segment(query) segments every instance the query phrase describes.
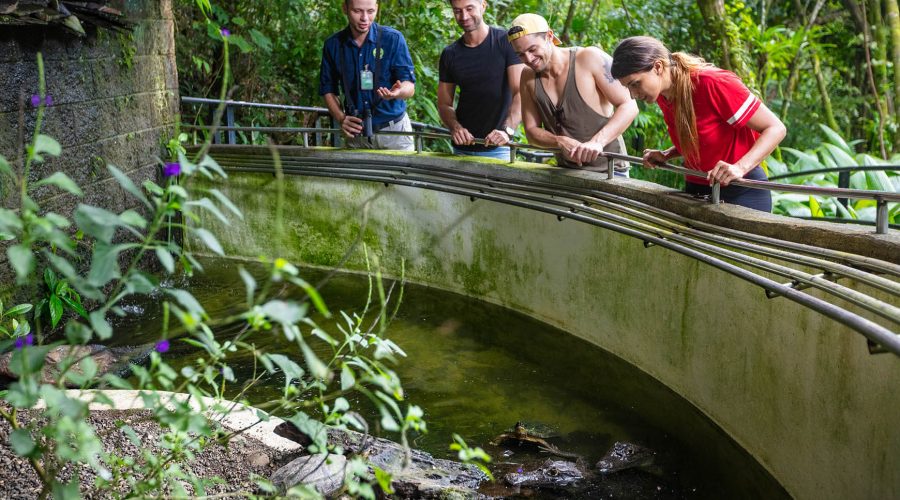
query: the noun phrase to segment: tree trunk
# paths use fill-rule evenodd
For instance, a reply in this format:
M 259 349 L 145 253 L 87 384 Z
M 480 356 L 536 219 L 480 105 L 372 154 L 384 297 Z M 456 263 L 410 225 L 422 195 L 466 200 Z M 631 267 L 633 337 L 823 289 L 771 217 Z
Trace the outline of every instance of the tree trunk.
M 787 83 L 781 115 L 782 120 L 786 120 L 791 103 L 792 95 L 797 85 L 801 63 L 801 55 L 805 44 L 801 44 L 792 62 L 791 72 Z M 817 0 L 812 13 L 807 17 L 805 9 L 799 0 L 794 0 L 794 3 L 800 15 L 805 19 L 804 34 L 804 43 L 805 37 L 815 22 L 821 9 L 826 0 Z
M 714 37 L 719 44 L 721 52 L 721 59 L 719 62 L 722 67 L 731 71 L 735 70 L 731 56 L 731 49 L 728 36 L 724 5 L 724 0 L 697 0 L 697 4 L 706 23 Z
M 895 104 L 900 102 L 900 11 L 897 0 L 885 0 L 886 19 L 890 30 L 892 47 L 892 56 L 894 79 L 894 98 Z M 897 113 L 900 106 L 896 106 L 895 113 Z
M 889 86 L 889 74 L 887 65 L 888 53 L 888 36 L 889 30 L 884 21 L 882 14 L 882 0 L 870 0 L 868 5 L 869 19 L 869 26 L 874 28 L 874 33 L 872 34 L 875 44 L 874 59 L 879 62 L 878 68 L 878 83 L 881 89 L 886 90 Z M 888 103 L 889 108 L 893 109 L 891 94 L 886 91 L 884 96 Z
M 840 132 L 840 130 L 834 116 L 832 105 L 826 83 L 821 71 L 820 59 L 815 49 L 814 48 L 809 51 L 813 62 L 813 68 L 818 87 L 820 92 L 825 115 L 828 126 L 837 132 Z
M 562 32 L 560 38 L 564 45 L 570 45 L 570 41 L 569 32 L 573 21 L 576 8 L 577 0 L 571 0 L 569 6 L 566 18 L 564 24 Z

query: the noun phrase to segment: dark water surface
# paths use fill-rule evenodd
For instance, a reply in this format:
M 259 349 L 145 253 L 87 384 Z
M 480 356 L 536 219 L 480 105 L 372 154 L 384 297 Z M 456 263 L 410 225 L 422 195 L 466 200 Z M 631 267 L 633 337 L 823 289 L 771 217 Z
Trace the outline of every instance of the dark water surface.
M 564 450 L 580 454 L 589 470 L 616 441 L 628 441 L 656 450 L 656 465 L 596 481 L 598 489 L 557 493 L 537 492 L 543 498 L 787 498 L 782 487 L 753 459 L 698 410 L 651 377 L 600 348 L 526 316 L 464 296 L 415 285 L 406 285 L 401 308 L 387 335 L 408 354 L 394 368 L 402 379 L 407 402 L 423 408 L 429 432 L 414 438 L 413 445 L 440 458 L 455 458 L 448 447 L 455 432 L 473 446 L 480 446 L 493 456 L 496 475 L 544 461 L 548 455 L 490 445 L 492 438 L 511 428 L 517 420 L 537 422 L 555 430 L 552 442 Z M 205 273 L 172 284 L 191 290 L 212 317 L 238 312 L 245 302 L 245 288 L 237 273 L 238 263 L 225 260 L 204 261 Z M 161 296 L 130 301 L 125 308 L 130 314 L 115 326 L 118 344 L 137 344 L 156 341 L 160 332 Z M 369 280 L 359 275 L 338 274 L 321 291 L 331 311 L 361 311 L 366 301 Z M 245 396 L 256 404 L 277 396 L 283 384 L 283 377 L 274 377 Z M 273 335 L 261 335 L 253 341 L 270 352 L 287 351 L 291 345 Z M 192 355 L 191 346 L 175 341 L 167 359 L 175 366 Z M 251 376 L 254 363 L 248 358 L 231 365 L 239 382 Z M 304 269 L 303 277 L 313 284 L 326 275 L 324 271 Z M 254 275 L 261 276 L 263 269 L 245 265 Z M 336 328 L 326 328 L 335 338 L 343 338 Z M 330 326 L 325 319 L 313 317 L 322 327 Z M 379 420 L 370 411 L 369 423 Z M 369 407 L 357 399 L 350 403 Z M 619 332 L 623 335 L 636 335 L 640 332 Z

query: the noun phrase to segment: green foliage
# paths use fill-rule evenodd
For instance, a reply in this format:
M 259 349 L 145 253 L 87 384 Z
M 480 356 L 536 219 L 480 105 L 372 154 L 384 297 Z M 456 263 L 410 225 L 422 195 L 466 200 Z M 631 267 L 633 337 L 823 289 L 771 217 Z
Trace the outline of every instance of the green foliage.
M 49 318 L 51 328 L 56 328 L 67 309 L 75 313 L 85 319 L 89 318 L 87 312 L 82 304 L 80 294 L 69 285 L 67 280 L 57 278 L 56 273 L 49 267 L 44 270 L 45 297 L 37 303 L 35 314 L 35 320 L 45 317 Z
M 71 218 L 44 210 L 29 194 L 38 186 L 51 186 L 80 197 L 79 186 L 58 172 L 32 183 L 27 167 L 63 152 L 56 141 L 39 133 L 41 106 L 23 176 L 0 167 L 20 188 L 20 211 L 0 209 L 0 232 L 9 243 L 7 253 L 20 285 L 18 293 L 33 296 L 36 307 L 24 303 L 5 310 L 0 302 L 0 333 L 19 339 L 0 344 L 1 349 L 14 349 L 8 366 L 19 378 L 4 392 L 0 416 L 11 425 L 10 444 L 17 454 L 30 460 L 42 483 L 41 497 L 78 498 L 82 496 L 187 497 L 189 484 L 193 495 L 202 495 L 214 482 L 191 477 L 178 464 L 192 460 L 204 447 L 227 443 L 241 432 L 227 433 L 215 425 L 209 415 L 229 413 L 233 407 L 224 403 L 224 395 L 252 391 L 260 379 L 283 378 L 282 393 L 257 406 L 260 421 L 281 413 L 314 438 L 313 453 L 343 453 L 325 440 L 324 425 L 368 431 L 369 425 L 350 405 L 353 393 L 364 395 L 379 412 L 381 429 L 398 432 L 406 445 L 408 432 L 426 432 L 422 409 L 406 404 L 401 382 L 390 366 L 405 353 L 385 336 L 390 321 L 393 289 L 386 289 L 377 270 L 373 270 L 366 308 L 359 314 L 344 313 L 335 333 L 329 333 L 307 316 L 311 308 L 328 319 L 332 314 L 315 288 L 302 278 L 298 267 L 281 258 L 260 258 L 268 273 L 261 282 L 241 268 L 247 299 L 245 310 L 212 317 L 188 290 L 160 285 L 158 277 L 143 272 L 137 264 L 155 257 L 166 273 L 189 273 L 203 269 L 192 253 L 168 235 L 175 229 L 201 242 L 211 253 L 225 254 L 214 235 L 197 224 L 205 213 L 226 222 L 243 214 L 220 190 L 193 188 L 197 176 L 221 182 L 228 177 L 216 161 L 204 154 L 188 159 L 178 136 L 169 142 L 178 167 L 168 166 L 163 184 L 146 179 L 140 187 L 113 164 L 107 167 L 111 175 L 139 206 L 119 213 L 87 204 L 78 205 Z M 162 296 L 164 315 L 160 339 L 146 366 L 133 366 L 133 380 L 100 373 L 92 357 L 79 357 L 73 347 L 109 339 L 113 333 L 109 315 L 123 315 L 121 301 L 131 295 L 154 293 Z M 87 387 L 102 386 L 137 390 L 163 432 L 154 443 L 140 442 L 138 457 L 104 451 L 100 439 L 87 419 L 91 403 L 110 404 L 101 391 L 78 398 L 62 390 L 67 386 Z M 380 470 L 371 478 L 364 460 L 356 457 L 344 489 L 363 498 L 376 498 L 376 487 L 388 492 L 391 476 Z M 62 339 L 42 345 L 44 335 L 30 336 L 32 324 L 40 331 L 40 318 L 49 318 L 51 328 L 65 323 L 65 339 L 72 348 L 64 351 L 48 384 L 44 367 L 49 350 L 64 344 Z M 201 353 L 176 369 L 162 356 L 176 342 L 190 345 Z M 81 465 L 92 469 L 98 477 L 93 485 L 60 482 L 58 472 Z M 295 347 L 290 355 L 269 354 L 259 345 L 267 345 L 274 334 Z M 254 359 L 254 372 L 248 379 L 236 380 L 231 361 Z M 223 338 L 214 328 L 228 324 L 242 324 L 237 333 Z M 119 430 L 138 444 L 134 430 L 123 424 Z M 19 419 L 22 411 L 36 412 L 38 418 Z M 259 478 L 259 488 L 273 492 L 269 482 Z M 158 391 L 191 395 L 191 399 L 172 397 Z M 47 403 L 39 410 L 33 409 L 40 399 Z M 298 488 L 298 493 L 315 494 L 311 489 Z M 402 290 L 393 301 L 396 308 L 402 298 Z M 90 311 L 81 302 L 89 299 Z
M 863 153 L 854 153 L 851 145 L 836 132 L 824 125 L 819 125 L 826 138 L 815 148 L 803 151 L 791 148 L 782 148 L 782 151 L 792 158 L 793 162 L 786 163 L 770 157 L 766 163 L 770 176 L 832 168 L 858 165 L 869 166 L 897 164 L 900 159 L 900 154 L 888 161 Z M 876 201 L 863 199 L 849 200 L 846 207 L 833 197 L 820 197 L 802 194 L 778 193 L 773 196 L 774 213 L 798 217 L 819 217 L 852 219 L 874 221 L 876 217 Z M 886 171 L 856 172 L 850 176 L 849 188 L 860 190 L 872 190 L 894 192 L 900 191 L 900 172 L 893 170 Z M 839 187 L 839 172 L 827 172 L 786 178 L 778 182 L 827 187 Z M 900 209 L 895 202 L 889 205 L 890 223 L 900 223 Z
M 493 481 L 494 479 L 492 474 L 485 464 L 491 463 L 491 457 L 483 450 L 479 447 L 471 448 L 462 437 L 457 434 L 453 434 L 454 443 L 450 444 L 450 450 L 458 452 L 458 457 L 462 462 L 475 465 Z
M 26 318 L 27 314 L 32 311 L 33 307 L 31 304 L 19 304 L 8 309 L 4 309 L 4 304 L 0 300 L 0 334 L 8 338 L 15 337 L 23 337 L 27 335 L 31 332 L 31 327 Z

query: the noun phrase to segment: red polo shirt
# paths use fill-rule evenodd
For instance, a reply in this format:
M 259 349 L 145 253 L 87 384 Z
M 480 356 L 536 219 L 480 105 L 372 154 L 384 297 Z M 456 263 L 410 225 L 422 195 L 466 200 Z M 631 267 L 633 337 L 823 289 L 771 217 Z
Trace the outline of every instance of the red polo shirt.
M 713 67 L 703 69 L 692 75 L 693 90 L 692 99 L 694 107 L 699 141 L 699 164 L 685 162 L 686 167 L 707 172 L 713 169 L 719 160 L 734 164 L 747 153 L 755 143 L 760 134 L 746 126 L 761 104 L 760 100 L 754 95 L 749 90 L 735 74 L 726 70 Z M 674 106 L 661 94 L 656 101 L 662 111 L 671 140 L 679 153 L 683 153 L 675 127 L 676 120 Z M 686 177 L 687 182 L 709 185 L 707 181 L 692 177 Z

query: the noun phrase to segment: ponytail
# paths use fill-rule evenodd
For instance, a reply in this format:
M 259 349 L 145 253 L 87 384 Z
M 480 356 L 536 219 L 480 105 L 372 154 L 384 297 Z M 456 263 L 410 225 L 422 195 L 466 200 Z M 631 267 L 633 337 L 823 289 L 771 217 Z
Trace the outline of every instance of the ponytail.
M 712 66 L 701 58 L 682 52 L 671 53 L 658 39 L 644 36 L 636 36 L 623 39 L 614 51 L 611 71 L 612 77 L 618 79 L 631 74 L 651 70 L 658 60 L 670 74 L 672 83 L 673 105 L 675 113 L 675 129 L 681 153 L 689 165 L 699 163 L 699 149 L 695 110 L 692 102 L 693 84 L 691 77 L 703 68 Z
M 675 113 L 675 127 L 682 154 L 688 163 L 699 164 L 699 139 L 697 131 L 696 116 L 692 100 L 693 88 L 692 76 L 702 68 L 713 66 L 701 58 L 682 52 L 677 52 L 670 55 L 671 64 L 668 65 L 672 81 L 673 106 Z

